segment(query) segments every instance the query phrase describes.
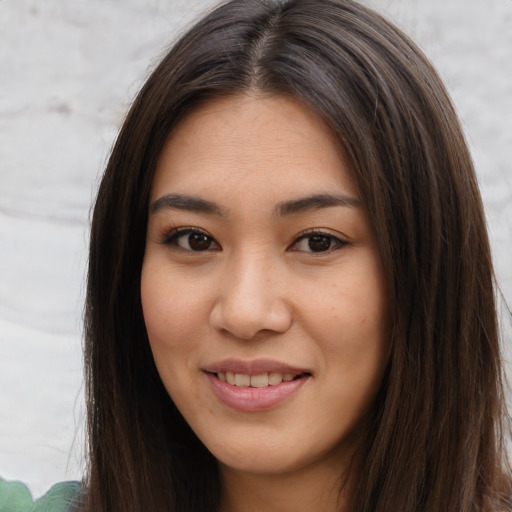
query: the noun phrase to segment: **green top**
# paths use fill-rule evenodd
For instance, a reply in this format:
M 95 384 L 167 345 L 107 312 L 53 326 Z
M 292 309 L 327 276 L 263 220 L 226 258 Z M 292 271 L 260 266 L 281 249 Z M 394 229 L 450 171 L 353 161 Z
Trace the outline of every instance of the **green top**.
M 0 478 L 0 512 L 72 512 L 73 506 L 79 504 L 82 492 L 82 487 L 80 483 L 75 481 L 66 482 L 62 482 L 55 485 L 43 496 L 34 502 L 30 492 L 25 484 L 17 481 L 9 482 Z

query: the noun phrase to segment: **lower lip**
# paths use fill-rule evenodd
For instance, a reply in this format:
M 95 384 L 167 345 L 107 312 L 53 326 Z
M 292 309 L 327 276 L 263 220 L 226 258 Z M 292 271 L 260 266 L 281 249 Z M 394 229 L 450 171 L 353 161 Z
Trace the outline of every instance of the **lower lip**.
M 274 408 L 291 398 L 302 386 L 309 378 L 309 376 L 300 377 L 292 381 L 286 382 L 273 386 L 269 386 L 261 388 L 234 386 L 220 380 L 212 373 L 205 373 L 209 381 L 214 393 L 221 402 L 233 409 L 245 412 L 253 412 L 262 411 Z

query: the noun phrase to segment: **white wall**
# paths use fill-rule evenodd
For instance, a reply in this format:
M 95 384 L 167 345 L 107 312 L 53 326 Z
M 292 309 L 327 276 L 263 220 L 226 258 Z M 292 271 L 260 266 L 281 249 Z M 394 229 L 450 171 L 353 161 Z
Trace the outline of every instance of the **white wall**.
M 81 365 L 81 314 L 83 305 L 88 213 L 100 174 L 117 129 L 130 102 L 149 69 L 170 42 L 198 11 L 206 8 L 213 1 L 183 0 L 0 0 L 0 476 L 27 481 L 35 495 L 42 494 L 53 482 L 81 477 L 83 407 Z M 373 0 L 371 4 L 388 13 L 426 50 L 447 82 L 463 121 L 476 162 L 489 223 L 498 277 L 508 302 L 512 304 L 512 152 L 512 0 Z

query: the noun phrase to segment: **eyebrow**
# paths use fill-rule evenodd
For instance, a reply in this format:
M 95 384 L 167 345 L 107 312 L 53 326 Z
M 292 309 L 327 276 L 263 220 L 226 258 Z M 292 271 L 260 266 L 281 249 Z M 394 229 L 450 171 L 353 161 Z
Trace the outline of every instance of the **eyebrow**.
M 283 202 L 278 204 L 275 209 L 276 216 L 286 216 L 324 208 L 339 206 L 352 208 L 361 206 L 360 200 L 354 197 L 338 194 L 322 193 Z M 226 209 L 215 203 L 198 197 L 180 194 L 167 194 L 154 201 L 151 207 L 151 212 L 156 213 L 166 209 L 187 211 L 210 214 L 220 216 L 226 216 Z
M 225 210 L 215 203 L 193 196 L 178 194 L 166 194 L 155 201 L 151 207 L 151 212 L 156 213 L 164 209 L 181 210 L 211 214 L 219 216 L 225 216 Z
M 317 194 L 302 198 L 283 202 L 276 207 L 276 214 L 279 216 L 283 216 L 300 213 L 308 211 L 331 207 L 340 206 L 353 208 L 362 206 L 359 199 L 350 196 L 337 194 L 324 193 L 322 194 Z

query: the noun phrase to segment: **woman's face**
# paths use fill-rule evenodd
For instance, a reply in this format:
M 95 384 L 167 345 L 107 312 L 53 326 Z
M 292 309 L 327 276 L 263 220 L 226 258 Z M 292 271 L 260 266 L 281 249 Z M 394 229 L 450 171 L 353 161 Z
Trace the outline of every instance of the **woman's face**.
M 350 453 L 357 428 L 374 399 L 381 382 L 389 351 L 388 305 L 386 286 L 374 233 L 343 158 L 328 129 L 315 114 L 291 98 L 245 95 L 211 101 L 185 118 L 170 135 L 161 154 L 152 186 L 146 247 L 141 283 L 144 317 L 155 362 L 168 393 L 196 434 L 225 468 L 256 473 L 277 474 L 335 462 Z

